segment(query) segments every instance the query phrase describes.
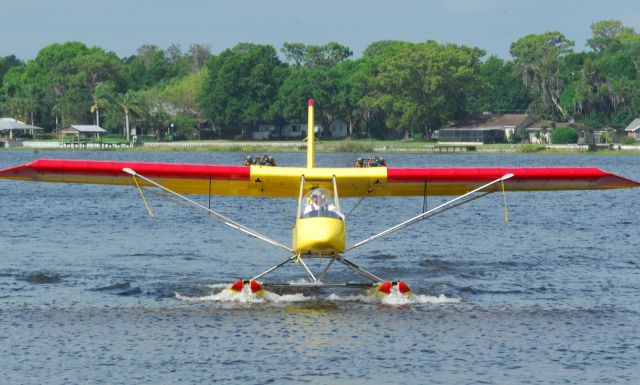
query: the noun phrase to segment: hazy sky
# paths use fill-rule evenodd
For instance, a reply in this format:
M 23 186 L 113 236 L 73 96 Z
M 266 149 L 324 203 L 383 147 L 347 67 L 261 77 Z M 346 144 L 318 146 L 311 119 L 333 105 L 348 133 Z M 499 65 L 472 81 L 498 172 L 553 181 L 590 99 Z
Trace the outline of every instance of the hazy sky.
M 144 44 L 154 44 L 164 49 L 173 43 L 179 44 L 185 52 L 192 43 L 209 44 L 215 54 L 240 42 L 272 44 L 278 51 L 284 42 L 302 42 L 308 44 L 323 44 L 333 40 L 351 48 L 357 58 L 371 42 L 390 39 L 416 42 L 431 40 L 479 47 L 507 59 L 510 44 L 525 35 L 557 30 L 576 42 L 575 50 L 585 50 L 585 41 L 591 35 L 590 26 L 593 22 L 608 19 L 621 20 L 624 25 L 640 31 L 640 7 L 638 0 L 444 0 L 440 1 L 418 0 L 326 0 L 322 1 L 292 0 L 114 0 L 101 1 L 63 0 L 3 0 L 0 5 L 0 56 L 15 54 L 19 58 L 25 60 L 34 58 L 40 49 L 52 43 L 80 41 L 90 46 L 95 45 L 124 57 L 135 53 L 136 48 Z

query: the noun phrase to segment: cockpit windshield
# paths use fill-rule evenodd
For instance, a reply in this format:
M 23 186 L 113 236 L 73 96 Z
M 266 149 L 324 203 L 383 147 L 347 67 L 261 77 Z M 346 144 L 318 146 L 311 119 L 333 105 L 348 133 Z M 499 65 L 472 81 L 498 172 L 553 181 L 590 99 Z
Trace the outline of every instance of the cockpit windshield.
M 302 197 L 302 202 L 300 202 L 300 209 L 299 218 L 322 217 L 327 217 L 340 219 L 344 219 L 344 216 L 337 205 L 335 203 L 334 195 L 332 191 L 324 188 L 316 188 L 311 190 Z

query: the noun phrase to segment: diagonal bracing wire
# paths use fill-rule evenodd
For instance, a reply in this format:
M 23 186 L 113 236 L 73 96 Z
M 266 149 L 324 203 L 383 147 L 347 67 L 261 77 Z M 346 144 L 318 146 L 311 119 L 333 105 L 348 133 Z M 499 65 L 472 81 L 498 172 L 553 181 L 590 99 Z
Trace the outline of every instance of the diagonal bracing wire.
M 479 192 L 497 183 L 500 183 L 513 177 L 513 174 L 506 174 L 500 178 L 479 187 L 465 194 L 444 203 L 428 211 L 422 213 L 399 224 L 387 229 L 352 246 L 343 251 L 346 252 L 360 246 L 404 228 L 405 228 L 420 221 L 451 209 L 460 205 L 465 204 L 489 194 L 494 191 L 486 191 L 479 195 L 470 198 L 471 195 Z M 469 199 L 463 200 L 468 197 Z
M 239 223 L 233 220 L 228 218 L 221 214 L 205 207 L 194 201 L 140 174 L 129 168 L 123 168 L 123 172 L 139 178 L 147 182 L 180 199 L 181 200 L 180 205 L 184 207 L 188 207 L 198 212 L 205 212 L 207 213 L 219 222 L 238 230 L 253 237 L 257 238 L 275 246 L 293 253 L 292 249 L 262 234 Z M 190 206 L 186 205 L 185 201 L 190 204 Z M 179 203 L 178 202 L 171 200 L 175 203 Z

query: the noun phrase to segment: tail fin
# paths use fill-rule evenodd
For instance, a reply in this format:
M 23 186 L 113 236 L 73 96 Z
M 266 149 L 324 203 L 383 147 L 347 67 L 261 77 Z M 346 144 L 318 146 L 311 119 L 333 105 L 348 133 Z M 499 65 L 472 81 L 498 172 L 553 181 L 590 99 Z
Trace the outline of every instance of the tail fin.
M 313 99 L 309 99 L 308 106 L 308 113 L 307 136 L 307 168 L 315 168 L 315 157 L 314 138 L 315 132 L 314 109 L 314 103 Z

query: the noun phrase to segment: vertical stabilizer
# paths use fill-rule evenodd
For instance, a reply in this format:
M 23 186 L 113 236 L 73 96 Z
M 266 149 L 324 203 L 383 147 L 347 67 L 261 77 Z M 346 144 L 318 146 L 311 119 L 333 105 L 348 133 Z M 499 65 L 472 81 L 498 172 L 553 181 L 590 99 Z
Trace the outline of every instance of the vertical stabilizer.
M 314 110 L 314 103 L 313 99 L 309 99 L 308 106 L 308 113 L 307 136 L 307 168 L 315 168 L 315 158 L 314 137 L 315 133 Z

